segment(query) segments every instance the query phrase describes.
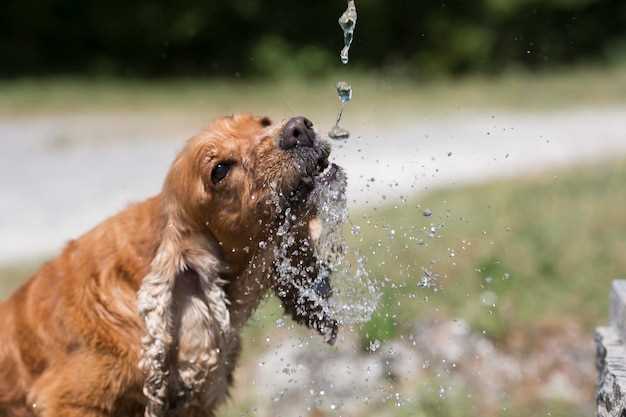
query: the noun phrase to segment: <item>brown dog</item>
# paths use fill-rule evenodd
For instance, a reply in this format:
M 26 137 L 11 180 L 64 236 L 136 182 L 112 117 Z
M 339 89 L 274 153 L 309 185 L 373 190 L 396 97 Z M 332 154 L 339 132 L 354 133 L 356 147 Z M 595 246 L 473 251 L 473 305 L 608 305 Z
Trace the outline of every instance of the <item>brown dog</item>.
M 83 417 L 126 416 L 213 416 L 217 405 L 225 399 L 239 352 L 239 332 L 267 290 L 273 288 L 285 308 L 296 320 L 318 330 L 332 344 L 338 326 L 322 302 L 330 296 L 329 278 L 316 254 L 307 226 L 316 214 L 316 205 L 311 203 L 312 190 L 328 187 L 345 188 L 344 176 L 337 166 L 328 167 L 329 146 L 315 135 L 310 120 L 300 117 L 276 126 L 267 118 L 242 115 L 218 119 L 206 130 L 190 140 L 171 166 L 161 193 L 114 216 L 75 241 L 70 242 L 60 256 L 47 264 L 0 307 L 0 416 Z M 276 228 L 289 226 L 289 242 Z M 279 247 L 289 259 L 276 259 Z

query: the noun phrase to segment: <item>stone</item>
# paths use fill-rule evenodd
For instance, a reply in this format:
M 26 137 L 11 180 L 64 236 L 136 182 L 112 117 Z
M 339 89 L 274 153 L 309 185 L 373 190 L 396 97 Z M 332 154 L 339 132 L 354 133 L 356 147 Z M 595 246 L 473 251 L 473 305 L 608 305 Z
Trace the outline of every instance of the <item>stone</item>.
M 626 351 L 616 328 L 614 327 L 601 327 L 596 330 L 595 338 L 597 349 L 596 365 L 598 373 L 598 386 L 596 398 L 598 417 L 621 417 L 626 415 Z
M 600 327 L 596 329 L 595 337 L 596 347 L 596 365 L 598 376 L 596 399 L 598 417 L 622 417 L 626 415 L 626 347 L 624 343 L 626 339 L 626 280 L 616 280 L 613 284 L 610 299 L 610 323 L 608 327 Z

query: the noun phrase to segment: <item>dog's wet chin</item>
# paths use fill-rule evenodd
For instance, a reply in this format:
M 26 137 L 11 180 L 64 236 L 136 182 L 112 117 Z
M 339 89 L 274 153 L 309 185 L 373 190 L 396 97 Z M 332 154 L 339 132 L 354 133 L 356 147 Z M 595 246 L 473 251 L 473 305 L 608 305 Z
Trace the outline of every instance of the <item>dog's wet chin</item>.
M 297 179 L 294 181 L 290 181 L 293 185 L 287 193 L 289 206 L 294 207 L 305 205 L 309 200 L 309 196 L 318 188 L 332 185 L 337 179 L 337 172 L 341 169 L 334 164 L 330 164 L 329 160 L 330 152 L 330 145 L 318 138 L 314 146 L 295 149 L 290 155 L 296 166 Z
M 326 195 L 325 199 L 329 199 L 336 201 L 345 201 L 347 185 L 347 177 L 345 171 L 339 166 L 333 163 L 328 168 L 315 178 L 315 187 L 309 198 L 310 201 L 316 202 L 320 199 L 320 195 Z
M 334 163 L 332 163 L 322 172 L 316 177 L 316 182 L 318 186 L 334 188 L 345 188 L 346 183 L 345 178 L 346 177 L 343 168 Z
M 292 191 L 288 199 L 288 203 L 290 207 L 316 208 L 319 199 L 319 195 L 323 193 L 329 193 L 333 195 L 341 196 L 345 195 L 347 184 L 345 172 L 340 166 L 333 163 L 326 166 L 325 169 L 312 175 L 305 175 L 301 177 L 297 185 Z

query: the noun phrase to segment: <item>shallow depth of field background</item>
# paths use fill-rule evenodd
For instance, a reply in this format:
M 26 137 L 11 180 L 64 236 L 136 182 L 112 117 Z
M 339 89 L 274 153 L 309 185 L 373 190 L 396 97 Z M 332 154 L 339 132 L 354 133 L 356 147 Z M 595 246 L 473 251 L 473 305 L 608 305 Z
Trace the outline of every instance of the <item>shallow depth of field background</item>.
M 246 329 L 243 356 L 232 398 L 218 413 L 224 417 L 342 417 L 592 416 L 595 378 L 592 330 L 606 321 L 610 280 L 626 274 L 626 1 L 614 0 L 513 0 L 441 1 L 357 0 L 359 18 L 349 66 L 338 62 L 343 39 L 336 20 L 346 7 L 344 1 L 298 2 L 282 0 L 75 2 L 64 0 L 8 0 L 0 11 L 0 298 L 4 298 L 65 243 L 130 203 L 157 193 L 170 161 L 186 139 L 217 116 L 243 111 L 266 114 L 278 119 L 307 114 L 323 135 L 332 127 L 339 104 L 333 87 L 340 78 L 351 82 L 355 92 L 342 124 L 353 132 L 351 140 L 334 144 L 334 157 L 349 172 L 351 218 L 345 232 L 351 247 L 365 255 L 369 272 L 383 288 L 379 309 L 366 325 L 345 329 L 337 348 L 321 346 L 317 338 L 283 318 L 275 300 L 267 299 Z

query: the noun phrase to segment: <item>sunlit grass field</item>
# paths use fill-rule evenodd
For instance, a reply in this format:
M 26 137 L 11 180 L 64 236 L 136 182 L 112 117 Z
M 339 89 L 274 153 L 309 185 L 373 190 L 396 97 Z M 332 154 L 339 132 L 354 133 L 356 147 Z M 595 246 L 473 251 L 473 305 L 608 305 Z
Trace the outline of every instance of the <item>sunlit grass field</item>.
M 369 333 L 379 338 L 401 331 L 402 326 L 416 317 L 435 313 L 466 319 L 475 329 L 504 344 L 513 332 L 527 332 L 552 321 L 575 321 L 589 331 L 607 319 L 608 292 L 611 280 L 626 275 L 626 162 L 614 162 L 573 168 L 520 179 L 496 181 L 480 185 L 436 191 L 381 210 L 354 213 L 352 220 L 362 224 L 362 234 L 354 244 L 368 255 L 368 263 L 375 276 L 388 278 L 385 307 L 369 326 Z M 431 288 L 419 287 L 425 269 L 430 274 Z M 432 217 L 422 216 L 425 209 L 432 210 Z
M 422 81 L 386 74 L 363 73 L 358 70 L 335 74 L 327 79 L 242 80 L 237 78 L 225 79 L 167 79 L 145 80 L 97 78 L 24 79 L 0 81 L 0 116 L 12 116 L 42 114 L 117 112 L 138 112 L 197 113 L 219 115 L 242 111 L 291 113 L 297 109 L 317 119 L 328 115 L 330 106 L 337 101 L 334 85 L 337 80 L 344 79 L 350 82 L 354 89 L 354 99 L 350 104 L 350 114 L 355 120 L 379 117 L 403 119 L 414 114 L 468 111 L 483 109 L 516 110 L 548 110 L 576 106 L 626 104 L 626 71 L 620 66 L 605 68 L 577 68 L 545 73 L 511 72 L 495 77 L 482 76 Z

